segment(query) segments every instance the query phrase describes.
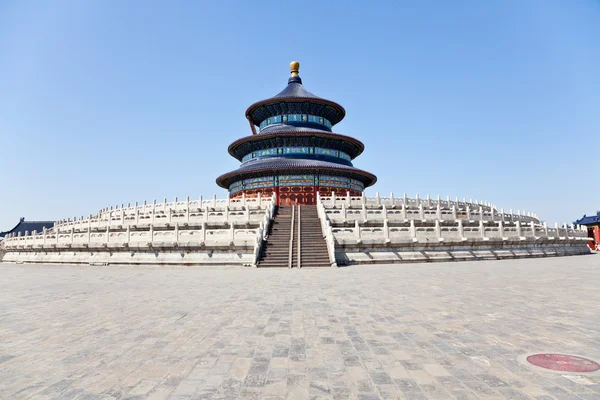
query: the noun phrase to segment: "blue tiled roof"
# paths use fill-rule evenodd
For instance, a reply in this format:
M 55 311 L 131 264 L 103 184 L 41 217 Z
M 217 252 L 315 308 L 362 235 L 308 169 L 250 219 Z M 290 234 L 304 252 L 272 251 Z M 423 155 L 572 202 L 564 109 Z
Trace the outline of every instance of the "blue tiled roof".
M 348 154 L 353 158 L 357 157 L 363 152 L 364 148 L 363 143 L 356 139 L 344 135 L 331 133 L 313 129 L 296 127 L 289 129 L 280 124 L 263 129 L 258 135 L 251 135 L 240 139 L 231 144 L 228 150 L 231 155 L 241 161 L 244 156 L 250 152 L 262 149 L 285 146 L 315 146 L 340 150 Z
M 246 112 L 246 116 L 252 120 L 255 125 L 259 126 L 261 122 L 270 117 L 288 113 L 309 114 L 324 117 L 333 125 L 341 121 L 345 116 L 345 110 L 341 105 L 326 99 L 317 96 L 305 89 L 299 76 L 294 76 L 289 78 L 287 86 L 280 92 L 274 96 L 251 105 Z
M 236 172 L 243 172 L 261 169 L 284 168 L 282 169 L 305 168 L 328 168 L 350 170 L 354 169 L 357 171 L 361 171 L 353 167 L 346 165 L 327 161 L 308 159 L 299 159 L 280 157 L 273 157 L 265 159 L 258 159 L 254 161 L 250 161 L 242 165 Z
M 217 185 L 227 188 L 233 176 L 237 178 L 256 172 L 260 174 L 260 171 L 269 170 L 281 171 L 281 173 L 288 174 L 293 173 L 293 171 L 308 170 L 321 170 L 325 171 L 340 170 L 341 174 L 354 176 L 361 181 L 367 186 L 373 185 L 377 179 L 374 175 L 351 166 L 332 162 L 310 159 L 301 159 L 278 157 L 273 157 L 264 159 L 257 159 L 244 163 L 236 170 L 223 175 L 217 178 Z
M 42 232 L 44 228 L 48 229 L 54 227 L 54 221 L 25 221 L 24 218 L 21 218 L 19 223 L 12 229 L 8 231 L 4 232 L 0 232 L 0 237 L 4 237 L 9 234 L 13 233 L 17 235 L 20 233 L 22 237 L 26 232 L 32 233 L 33 231 Z
M 292 97 L 301 98 L 306 98 L 323 99 L 317 96 L 305 89 L 303 85 L 301 80 L 297 81 L 291 81 L 292 79 L 291 77 L 288 84 L 281 92 L 271 98 L 294 98 Z
M 588 216 L 584 215 L 581 219 L 575 221 L 574 223 L 578 225 L 585 225 L 600 224 L 600 212 L 596 215 L 592 216 Z
M 321 132 L 326 132 L 325 130 L 319 129 L 315 125 L 305 126 L 292 125 L 284 124 L 280 123 L 280 124 L 271 125 L 262 129 L 258 134 L 266 134 L 274 132 L 287 133 L 300 133 Z

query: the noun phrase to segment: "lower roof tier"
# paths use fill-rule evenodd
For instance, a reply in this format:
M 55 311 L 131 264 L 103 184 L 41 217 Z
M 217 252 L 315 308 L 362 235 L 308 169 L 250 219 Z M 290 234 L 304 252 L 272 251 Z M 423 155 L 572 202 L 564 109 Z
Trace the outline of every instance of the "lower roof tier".
M 291 131 L 275 131 L 263 134 L 248 136 L 235 141 L 228 148 L 229 154 L 240 161 L 247 155 L 254 151 L 272 148 L 291 146 L 311 146 L 338 150 L 347 154 L 353 159 L 362 153 L 364 149 L 364 144 L 358 140 L 348 136 L 309 129 Z
M 363 183 L 364 187 L 372 186 L 377 180 L 376 176 L 368 172 L 346 165 L 320 160 L 292 159 L 280 157 L 272 157 L 274 158 L 260 159 L 246 163 L 236 170 L 225 174 L 217 178 L 216 182 L 221 188 L 229 189 L 232 183 L 245 179 L 275 174 L 327 174 L 337 176 L 341 176 L 357 180 Z

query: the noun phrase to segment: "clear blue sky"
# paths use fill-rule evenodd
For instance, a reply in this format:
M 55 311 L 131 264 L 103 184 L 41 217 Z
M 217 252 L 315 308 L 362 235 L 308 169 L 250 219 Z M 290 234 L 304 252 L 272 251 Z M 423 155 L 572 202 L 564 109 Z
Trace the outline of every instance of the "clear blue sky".
M 343 104 L 348 115 L 333 131 L 359 138 L 367 149 L 353 164 L 377 175 L 380 181 L 366 192 L 455 196 L 491 201 L 500 207 L 534 211 L 550 222 L 567 222 L 600 209 L 598 182 L 598 153 L 600 112 L 600 2 L 591 0 L 551 0 L 340 2 L 99 1 L 0 1 L 0 230 L 10 229 L 22 215 L 28 219 L 54 219 L 94 213 L 103 206 L 168 197 L 227 195 L 215 183 L 215 178 L 240 164 L 226 153 L 229 143 L 251 133 L 243 113 L 251 103 L 274 95 L 286 85 L 291 60 L 301 61 L 300 74 L 308 91 Z

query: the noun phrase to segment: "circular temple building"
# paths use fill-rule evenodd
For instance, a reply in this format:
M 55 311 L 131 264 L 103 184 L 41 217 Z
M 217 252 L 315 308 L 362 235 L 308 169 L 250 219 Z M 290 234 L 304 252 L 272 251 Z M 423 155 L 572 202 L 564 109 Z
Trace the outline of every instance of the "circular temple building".
M 252 130 L 252 135 L 239 139 L 229 146 L 229 153 L 242 163 L 238 169 L 220 176 L 216 181 L 220 187 L 228 189 L 230 198 L 253 197 L 259 194 L 269 196 L 275 193 L 278 205 L 293 204 L 315 204 L 317 193 L 358 196 L 367 188 L 376 182 L 376 176 L 368 172 L 355 168 L 352 162 L 364 149 L 363 143 L 351 137 L 331 132 L 333 127 L 345 117 L 345 110 L 341 105 L 314 95 L 305 89 L 298 73 L 300 64 L 294 61 L 290 64 L 291 74 L 287 87 L 275 96 L 255 103 L 247 109 L 246 115 Z

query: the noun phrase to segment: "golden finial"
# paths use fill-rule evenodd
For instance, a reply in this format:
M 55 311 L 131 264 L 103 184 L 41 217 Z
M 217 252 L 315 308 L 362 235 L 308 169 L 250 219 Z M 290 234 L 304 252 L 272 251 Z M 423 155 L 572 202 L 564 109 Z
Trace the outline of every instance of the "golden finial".
M 292 78 L 293 77 L 298 76 L 299 69 L 300 67 L 300 63 L 296 61 L 292 61 L 290 64 L 290 69 Z

